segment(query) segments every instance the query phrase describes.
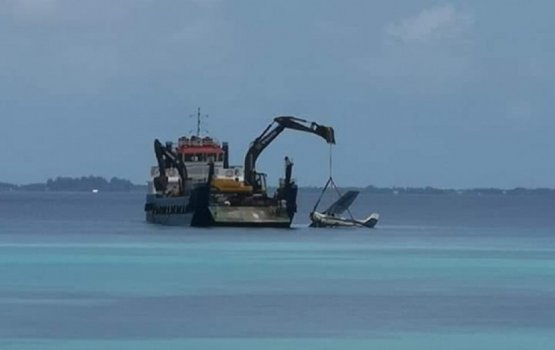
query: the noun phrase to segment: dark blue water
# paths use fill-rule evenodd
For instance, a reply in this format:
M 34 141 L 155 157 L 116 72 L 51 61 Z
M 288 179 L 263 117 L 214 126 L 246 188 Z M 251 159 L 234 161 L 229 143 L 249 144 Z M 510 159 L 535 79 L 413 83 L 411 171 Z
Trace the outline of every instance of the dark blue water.
M 361 195 L 352 211 L 361 218 L 376 210 L 383 216 L 376 229 L 309 229 L 307 215 L 317 195 L 301 194 L 300 210 L 293 230 L 199 229 L 154 226 L 143 222 L 143 194 L 41 193 L 0 193 L 0 349 L 397 349 L 555 349 L 555 197 L 542 196 L 382 195 Z

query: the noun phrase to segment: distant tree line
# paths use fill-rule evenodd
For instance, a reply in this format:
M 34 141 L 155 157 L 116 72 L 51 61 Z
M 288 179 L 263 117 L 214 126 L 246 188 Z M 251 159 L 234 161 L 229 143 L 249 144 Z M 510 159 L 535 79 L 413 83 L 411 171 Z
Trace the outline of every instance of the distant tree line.
M 58 177 L 54 179 L 48 179 L 45 185 L 47 190 L 54 191 L 91 191 L 94 189 L 101 191 L 130 191 L 134 189 L 134 185 L 131 181 L 114 177 L 109 180 L 109 181 L 102 177 L 96 176 L 89 176 L 87 177 L 74 178 L 68 177 Z
M 340 188 L 341 193 L 348 190 L 356 190 L 362 193 L 377 194 L 391 194 L 395 195 L 412 194 L 443 195 L 449 194 L 466 195 L 539 195 L 550 194 L 555 195 L 555 189 L 545 188 L 538 188 L 532 189 L 519 187 L 512 189 L 486 188 L 462 189 L 443 189 L 431 187 L 378 187 L 370 185 L 365 187 L 344 187 Z M 322 187 L 313 187 L 305 187 L 301 188 L 302 191 L 310 193 L 319 193 L 322 191 Z
M 97 176 L 81 177 L 57 177 L 53 179 L 49 179 L 44 183 L 35 183 L 23 185 L 18 185 L 2 182 L 0 182 L 0 191 L 74 191 L 80 192 L 85 191 L 89 192 L 95 189 L 99 191 L 117 192 L 146 191 L 146 185 L 137 185 L 128 180 L 114 177 L 109 180 L 105 178 Z M 519 187 L 512 189 L 486 188 L 465 189 L 461 190 L 453 189 L 443 189 L 431 187 L 378 187 L 370 185 L 365 187 L 342 187 L 339 191 L 356 190 L 362 193 L 403 195 L 408 194 L 444 195 L 448 194 L 471 195 L 555 195 L 555 189 L 545 188 L 540 188 L 532 189 Z M 307 187 L 301 187 L 300 190 L 305 193 L 320 193 L 323 187 L 309 186 Z M 270 187 L 268 192 L 273 193 L 276 189 Z
M 28 191 L 58 191 L 89 192 L 93 190 L 112 192 L 120 192 L 141 191 L 146 189 L 146 186 L 136 185 L 129 180 L 113 177 L 109 181 L 105 178 L 97 176 L 86 176 L 81 177 L 57 177 L 53 179 L 49 179 L 44 183 L 36 183 L 24 185 L 17 185 L 6 183 L 0 183 L 0 191 L 15 191 L 19 190 Z
M 19 186 L 12 184 L 8 183 L 0 182 L 0 191 L 10 191 L 17 190 Z

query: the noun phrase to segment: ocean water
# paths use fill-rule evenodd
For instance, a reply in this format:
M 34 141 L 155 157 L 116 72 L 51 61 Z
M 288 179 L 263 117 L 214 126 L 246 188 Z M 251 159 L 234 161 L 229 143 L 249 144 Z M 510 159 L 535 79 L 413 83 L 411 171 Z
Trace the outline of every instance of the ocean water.
M 293 229 L 199 229 L 154 226 L 143 221 L 143 194 L 71 193 L 0 193 L 0 349 L 414 349 L 554 349 L 555 345 L 555 196 L 361 195 L 352 210 L 360 218 L 376 210 L 383 216 L 375 229 L 307 229 L 309 211 L 317 196 L 301 192 L 300 209 Z

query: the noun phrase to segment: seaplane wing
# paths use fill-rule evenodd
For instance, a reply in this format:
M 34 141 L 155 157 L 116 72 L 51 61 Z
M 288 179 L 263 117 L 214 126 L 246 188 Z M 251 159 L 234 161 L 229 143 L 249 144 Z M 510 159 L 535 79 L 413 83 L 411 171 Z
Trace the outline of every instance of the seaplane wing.
M 359 193 L 358 191 L 349 191 L 344 194 L 335 202 L 321 214 L 330 215 L 339 215 L 346 211 L 351 205 L 357 197 Z

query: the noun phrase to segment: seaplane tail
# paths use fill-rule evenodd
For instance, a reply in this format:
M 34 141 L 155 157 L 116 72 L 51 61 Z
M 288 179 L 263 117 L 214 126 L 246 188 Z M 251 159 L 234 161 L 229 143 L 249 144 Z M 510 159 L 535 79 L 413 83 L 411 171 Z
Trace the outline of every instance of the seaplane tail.
M 369 228 L 373 228 L 377 223 L 379 219 L 379 214 L 377 213 L 372 213 L 368 218 L 364 220 L 359 222 L 362 225 Z

